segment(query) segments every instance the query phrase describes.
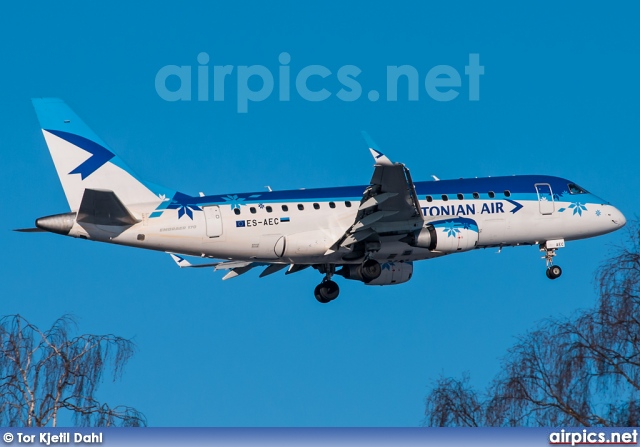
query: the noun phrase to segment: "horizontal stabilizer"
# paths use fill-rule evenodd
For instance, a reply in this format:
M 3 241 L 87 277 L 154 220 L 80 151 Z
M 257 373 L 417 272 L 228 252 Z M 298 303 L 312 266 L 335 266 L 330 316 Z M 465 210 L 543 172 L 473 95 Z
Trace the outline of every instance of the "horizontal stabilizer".
M 12 231 L 28 233 L 42 232 L 46 232 L 46 230 L 39 228 L 23 228 L 21 229 L 15 229 Z
M 133 217 L 129 211 L 118 198 L 113 191 L 107 190 L 103 190 L 85 189 L 78 212 L 77 218 L 77 222 L 97 225 L 112 226 L 130 226 L 140 222 Z

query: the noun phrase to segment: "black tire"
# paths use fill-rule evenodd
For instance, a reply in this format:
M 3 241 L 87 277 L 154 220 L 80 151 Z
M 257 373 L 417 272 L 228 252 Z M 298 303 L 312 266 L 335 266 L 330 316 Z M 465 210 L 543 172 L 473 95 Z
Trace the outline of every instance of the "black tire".
M 562 268 L 561 270 L 560 266 L 554 265 L 549 268 L 550 274 L 551 279 L 555 279 L 561 276 L 562 272 Z
M 325 304 L 337 298 L 339 294 L 339 288 L 338 284 L 333 281 L 327 280 L 317 286 L 314 291 L 314 294 L 318 302 Z
M 360 273 L 362 277 L 364 282 L 367 283 L 372 281 L 376 279 L 380 276 L 382 272 L 382 268 L 379 262 L 371 259 L 363 263 L 360 268 Z
M 318 302 L 324 304 L 328 303 L 328 301 L 326 300 L 321 292 L 321 290 L 322 284 L 320 284 L 315 287 L 314 294 L 315 297 Z
M 550 272 L 550 268 L 547 268 L 545 272 L 547 277 L 547 278 L 552 279 L 554 279 L 551 276 Z

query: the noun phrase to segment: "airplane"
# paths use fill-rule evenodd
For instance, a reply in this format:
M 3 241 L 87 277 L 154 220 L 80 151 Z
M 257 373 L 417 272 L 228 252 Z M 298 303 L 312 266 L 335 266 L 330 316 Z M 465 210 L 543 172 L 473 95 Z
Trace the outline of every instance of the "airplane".
M 275 191 L 269 187 L 267 191 L 210 195 L 191 195 L 143 181 L 59 98 L 38 98 L 32 100 L 47 144 L 70 208 L 70 212 L 37 218 L 34 228 L 18 230 L 30 232 L 45 231 L 78 238 L 165 252 L 182 268 L 211 268 L 227 272 L 223 280 L 241 275 L 257 267 L 264 267 L 260 278 L 284 270 L 290 274 L 312 267 L 325 276 L 314 292 L 317 301 L 326 305 L 339 296 L 339 286 L 333 279 L 337 276 L 371 285 L 397 285 L 411 280 L 414 262 L 487 247 L 538 246 L 546 262 L 546 276 L 551 279 L 559 278 L 563 270 L 552 262 L 557 252 L 567 242 L 610 233 L 623 227 L 627 220 L 618 209 L 570 180 L 546 175 L 526 175 L 448 180 L 413 181 L 409 169 L 402 163 L 393 162 L 364 134 L 374 161 L 373 175 L 368 185 Z M 184 255 L 205 258 L 205 263 L 191 264 Z

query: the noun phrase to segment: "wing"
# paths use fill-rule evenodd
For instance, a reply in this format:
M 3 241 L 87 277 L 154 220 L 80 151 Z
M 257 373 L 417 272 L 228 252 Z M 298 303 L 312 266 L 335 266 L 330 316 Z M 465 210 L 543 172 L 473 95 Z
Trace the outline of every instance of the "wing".
M 363 133 L 375 162 L 374 172 L 370 184 L 364 192 L 354 223 L 336 243 L 330 249 L 327 254 L 363 241 L 378 240 L 380 236 L 391 235 L 407 235 L 420 229 L 423 223 L 420 207 L 413 182 L 408 168 L 404 164 L 391 162 L 377 147 L 368 135 Z
M 256 267 L 263 266 L 267 266 L 260 275 L 260 278 L 270 275 L 288 267 L 286 274 L 292 274 L 310 266 L 309 265 L 285 264 L 266 263 L 260 262 L 238 261 L 225 261 L 209 263 L 196 264 L 192 264 L 182 256 L 174 253 L 168 253 L 177 265 L 181 268 L 202 268 L 213 267 L 214 271 L 223 270 L 229 271 L 222 279 L 227 280 L 241 275 Z

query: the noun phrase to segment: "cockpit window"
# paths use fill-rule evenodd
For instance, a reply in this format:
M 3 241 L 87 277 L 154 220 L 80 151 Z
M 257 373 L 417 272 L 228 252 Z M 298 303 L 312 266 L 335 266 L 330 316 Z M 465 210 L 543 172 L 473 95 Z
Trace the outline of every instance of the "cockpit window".
M 570 194 L 587 194 L 588 192 L 584 189 L 578 185 L 573 183 L 569 183 L 571 184 L 568 184 L 568 187 Z

